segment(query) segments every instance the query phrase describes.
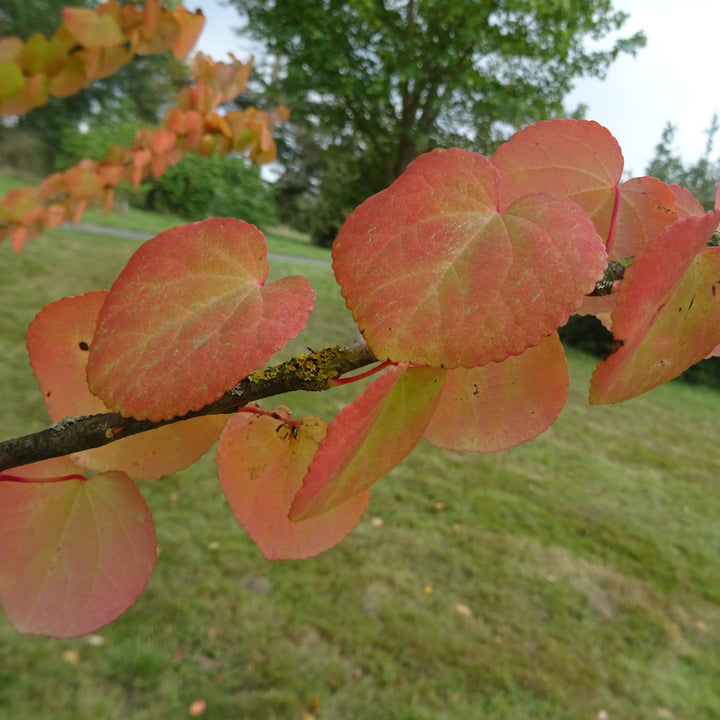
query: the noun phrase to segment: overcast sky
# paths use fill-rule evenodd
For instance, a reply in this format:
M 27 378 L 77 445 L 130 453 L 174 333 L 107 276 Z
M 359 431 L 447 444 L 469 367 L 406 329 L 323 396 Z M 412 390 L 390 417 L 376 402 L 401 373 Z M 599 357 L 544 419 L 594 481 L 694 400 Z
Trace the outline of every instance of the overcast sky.
M 568 108 L 584 102 L 588 107 L 587 117 L 605 125 L 618 139 L 626 159 L 626 170 L 641 176 L 665 125 L 669 121 L 678 126 L 677 149 L 686 160 L 693 161 L 702 154 L 706 139 L 703 131 L 709 126 L 713 113 L 720 110 L 720 83 L 717 78 L 720 30 L 720 0 L 615 0 L 614 6 L 631 15 L 621 35 L 627 36 L 642 28 L 648 39 L 647 46 L 638 52 L 636 58 L 622 57 L 611 68 L 605 81 L 581 80 L 568 99 Z M 189 10 L 202 9 L 208 21 L 197 48 L 217 59 L 224 59 L 227 51 L 232 51 L 241 59 L 251 52 L 251 46 L 232 32 L 241 23 L 234 8 L 223 7 L 222 0 L 184 0 Z M 720 139 L 713 157 L 720 156 Z

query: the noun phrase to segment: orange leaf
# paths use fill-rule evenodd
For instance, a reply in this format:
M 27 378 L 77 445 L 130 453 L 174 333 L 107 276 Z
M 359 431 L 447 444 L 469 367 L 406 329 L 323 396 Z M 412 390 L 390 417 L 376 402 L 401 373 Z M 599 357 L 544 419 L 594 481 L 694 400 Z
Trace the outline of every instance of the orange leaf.
M 564 352 L 558 336 L 555 332 L 538 345 L 525 351 L 522 355 L 511 357 L 500 363 L 491 363 L 479 368 L 466 369 L 460 368 L 449 371 L 436 409 L 424 435 L 425 439 L 437 446 L 451 450 L 482 452 L 503 450 L 535 438 L 554 423 L 566 401 L 569 381 Z
M 79 44 L 87 48 L 99 48 L 108 47 L 121 44 L 126 40 L 115 18 L 110 14 L 100 14 L 94 10 L 82 8 L 65 8 L 62 13 L 64 24 L 76 39 Z
M 292 505 L 291 520 L 305 520 L 327 513 L 367 489 L 402 461 L 418 443 L 432 416 L 447 372 L 434 368 L 400 366 L 391 367 L 372 383 L 366 391 L 343 409 L 328 428 L 328 433 L 322 441 Z
M 154 420 L 166 419 L 204 407 L 264 363 L 304 327 L 315 296 L 304 277 L 287 277 L 265 286 L 268 271 L 267 246 L 262 232 L 241 220 L 213 218 L 167 231 L 148 241 L 135 253 L 114 284 L 100 314 L 87 369 L 90 388 L 112 408 L 125 415 Z
M 66 638 L 90 633 L 111 622 L 130 607 L 149 581 L 157 557 L 155 532 L 151 514 L 135 485 L 121 472 L 99 474 L 88 480 L 71 479 L 61 482 L 35 483 L 0 482 L 0 601 L 11 623 L 18 631 Z M 28 469 L 18 468 L 15 474 L 21 476 Z
M 363 491 L 347 502 L 319 517 L 297 523 L 289 521 L 288 514 L 293 498 L 300 488 L 309 464 L 326 432 L 327 424 L 318 418 L 306 416 L 298 426 L 284 425 L 282 420 L 241 412 L 231 418 L 218 444 L 217 459 L 220 484 L 237 520 L 245 529 L 268 560 L 297 559 L 313 556 L 339 543 L 355 526 L 365 512 L 370 490 Z M 289 418 L 288 408 L 274 408 L 283 417 Z
M 99 313 L 108 291 L 90 293 L 80 296 L 63 298 L 45 307 L 31 323 L 28 333 L 28 349 L 33 370 L 52 422 L 56 422 L 66 417 L 110 412 L 106 405 L 88 390 L 86 378 L 86 365 Z M 177 423 L 119 440 L 105 446 L 77 453 L 72 457 L 79 465 L 97 471 L 122 470 L 137 479 L 150 479 L 182 470 L 197 461 L 216 441 L 225 423 L 225 416 L 208 416 Z
M 347 218 L 333 246 L 333 268 L 345 300 L 376 358 L 451 368 L 479 366 L 519 354 L 562 326 L 603 273 L 607 263 L 604 247 L 586 213 L 575 203 L 561 196 L 535 195 L 520 198 L 504 209 L 499 206 L 498 172 L 484 156 L 456 149 L 434 151 L 418 157 L 392 186 L 368 199 Z
M 620 348 L 596 367 L 591 381 L 590 402 L 596 404 L 620 402 L 636 396 L 670 380 L 709 354 L 720 340 L 720 248 L 703 248 L 720 221 L 720 211 L 677 221 L 651 242 L 626 271 L 612 317 L 612 332 Z

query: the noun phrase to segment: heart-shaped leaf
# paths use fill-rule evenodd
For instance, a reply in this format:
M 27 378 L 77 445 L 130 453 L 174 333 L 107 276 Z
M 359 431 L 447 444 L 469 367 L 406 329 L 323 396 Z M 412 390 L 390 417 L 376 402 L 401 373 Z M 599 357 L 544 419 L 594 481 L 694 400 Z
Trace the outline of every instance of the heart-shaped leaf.
M 52 421 L 56 422 L 66 417 L 110 412 L 104 403 L 88 390 L 86 376 L 86 365 L 99 313 L 108 291 L 90 293 L 80 296 L 63 298 L 45 307 L 31 323 L 28 333 L 28 347 L 30 361 Z M 176 423 L 116 441 L 108 445 L 74 454 L 72 459 L 83 467 L 97 471 L 120 470 L 137 479 L 150 479 L 182 470 L 197 461 L 216 441 L 226 421 L 225 416 L 207 416 Z
M 260 367 L 304 327 L 314 301 L 314 293 L 305 279 L 294 275 L 264 286 L 268 271 L 266 242 L 260 230 L 240 220 L 213 218 L 205 221 L 169 230 L 146 242 L 133 256 L 112 287 L 102 309 L 90 352 L 87 370 L 89 388 L 111 408 L 127 416 L 156 421 L 182 415 L 214 401 L 252 371 Z
M 702 248 L 720 222 L 720 211 L 678 221 L 652 241 L 627 270 L 612 316 L 612 332 L 620 348 L 597 366 L 591 381 L 590 402 L 596 404 L 621 402 L 667 382 L 709 354 L 720 340 L 720 248 Z
M 569 381 L 565 356 L 558 334 L 554 333 L 536 346 L 525 351 L 522 355 L 511 357 L 500 363 L 491 363 L 479 368 L 449 370 L 436 410 L 424 434 L 425 439 L 437 446 L 450 450 L 484 452 L 503 450 L 537 437 L 555 422 L 566 401 Z
M 500 146 L 491 159 L 502 179 L 501 193 L 502 203 L 506 206 L 529 194 L 550 192 L 564 195 L 581 205 L 594 222 L 598 233 L 605 241 L 608 237 L 613 219 L 617 190 L 620 183 L 624 161 L 618 142 L 607 129 L 593 120 L 557 120 L 537 123 L 514 134 L 509 141 Z
M 349 534 L 365 512 L 370 491 L 366 490 L 321 516 L 301 522 L 290 522 L 288 515 L 293 498 L 301 486 L 309 465 L 326 431 L 327 424 L 318 418 L 306 416 L 298 426 L 291 426 L 271 417 L 239 412 L 230 419 L 218 445 L 217 459 L 220 484 L 235 516 L 268 560 L 299 559 L 313 556 L 337 544 Z M 287 408 L 275 408 L 285 418 L 291 417 Z
M 415 160 L 393 185 L 367 200 L 349 216 L 333 246 L 333 267 L 347 305 L 377 358 L 450 368 L 479 366 L 523 352 L 564 324 L 606 269 L 605 249 L 586 213 L 573 201 L 550 195 L 524 197 L 500 212 L 497 171 L 485 157 L 453 148 L 429 153 Z
M 137 488 L 124 473 L 113 472 L 97 475 L 89 480 L 71 479 L 58 482 L 36 483 L 0 482 L 0 601 L 10 622 L 20 632 L 61 637 L 74 637 L 92 632 L 114 620 L 128 609 L 149 582 L 157 557 L 155 532 L 151 514 Z M 52 477 L 66 473 L 68 460 L 62 458 L 13 470 L 19 477 Z
M 328 431 L 312 461 L 302 487 L 295 497 L 290 514 L 290 520 L 305 520 L 321 515 L 346 502 L 368 488 L 403 460 L 420 440 L 434 410 L 446 375 L 445 371 L 427 367 L 410 368 L 402 364 L 386 370 L 365 392 L 344 408 L 328 427 Z

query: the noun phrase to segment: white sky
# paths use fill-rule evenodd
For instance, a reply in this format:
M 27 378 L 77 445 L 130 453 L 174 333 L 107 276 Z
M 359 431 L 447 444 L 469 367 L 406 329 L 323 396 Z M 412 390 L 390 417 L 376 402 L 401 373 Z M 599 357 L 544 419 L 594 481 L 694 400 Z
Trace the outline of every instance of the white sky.
M 626 159 L 626 173 L 641 176 L 667 121 L 679 126 L 676 136 L 677 149 L 686 161 L 695 161 L 701 154 L 707 141 L 703 132 L 709 125 L 713 112 L 720 111 L 720 83 L 717 79 L 717 49 L 720 32 L 720 0 L 615 0 L 614 7 L 631 15 L 620 35 L 627 36 L 642 28 L 648 39 L 646 47 L 638 52 L 636 58 L 622 57 L 612 66 L 605 81 L 580 80 L 566 103 L 570 109 L 583 102 L 588 106 L 587 117 L 605 125 L 618 139 Z M 220 0 L 184 0 L 189 10 L 201 9 L 206 17 L 206 26 L 196 48 L 220 60 L 226 58 L 226 51 L 233 51 L 240 60 L 252 53 L 252 45 L 232 32 L 241 22 L 235 9 L 223 6 Z M 720 156 L 720 137 L 713 155 Z

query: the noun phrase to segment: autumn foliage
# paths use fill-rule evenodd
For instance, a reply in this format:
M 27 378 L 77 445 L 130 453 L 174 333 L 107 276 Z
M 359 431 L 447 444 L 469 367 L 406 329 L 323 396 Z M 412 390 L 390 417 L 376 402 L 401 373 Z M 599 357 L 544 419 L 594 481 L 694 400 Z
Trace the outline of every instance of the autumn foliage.
M 615 336 L 617 350 L 598 365 L 590 386 L 591 404 L 622 402 L 672 379 L 720 345 L 720 250 L 714 241 L 720 210 L 706 214 L 686 190 L 646 177 L 622 182 L 623 154 L 609 131 L 592 121 L 555 119 L 519 131 L 490 158 L 458 149 L 440 149 L 418 157 L 397 181 L 359 206 L 346 220 L 333 246 L 333 271 L 349 309 L 378 365 L 377 379 L 328 425 L 316 417 L 293 418 L 289 408 L 262 409 L 250 404 L 232 416 L 210 415 L 181 420 L 230 393 L 243 378 L 259 383 L 275 379 L 270 357 L 303 329 L 315 299 L 307 280 L 292 276 L 267 284 L 267 246 L 260 230 L 240 220 L 215 218 L 163 232 L 140 247 L 108 291 L 61 299 L 40 310 L 27 335 L 30 360 L 52 420 L 110 411 L 162 425 L 148 433 L 123 438 L 122 426 L 107 445 L 13 469 L 0 481 L 0 602 L 19 631 L 67 636 L 91 632 L 126 611 L 149 580 L 155 553 L 152 519 L 131 478 L 148 479 L 187 468 L 219 438 L 217 461 L 221 487 L 235 515 L 269 560 L 310 557 L 340 542 L 361 519 L 373 484 L 403 460 L 422 438 L 444 449 L 479 452 L 500 451 L 533 439 L 555 422 L 567 398 L 568 373 L 557 331 L 574 312 L 597 315 Z M 161 128 L 105 163 L 82 167 L 58 183 L 56 193 L 77 210 L 85 199 L 111 189 L 107 175 L 137 178 L 147 171 L 160 172 L 182 152 L 246 148 L 258 141 L 256 160 L 269 158 L 268 119 L 220 117 L 213 110 L 226 86 L 241 87 L 236 74 L 200 60 L 194 65 L 198 85 L 186 91 Z M 50 206 L 38 195 L 6 223 L 18 249 L 26 233 L 50 224 Z M 311 355 L 297 358 L 294 372 L 315 389 L 328 389 L 345 380 Z
M 246 152 L 258 164 L 274 160 L 277 149 L 270 133 L 275 122 L 287 119 L 287 110 L 281 107 L 271 114 L 251 108 L 219 114 L 216 106 L 233 99 L 245 89 L 251 66 L 230 56 L 230 63 L 219 63 L 198 52 L 188 64 L 196 85 L 180 90 L 175 107 L 169 108 L 160 127 L 139 130 L 130 148 L 111 145 L 103 162 L 85 160 L 64 172 L 53 173 L 38 186 L 11 190 L 0 202 L 0 238 L 9 237 L 18 252 L 22 244 L 38 236 L 45 227 L 55 227 L 67 221 L 77 223 L 90 202 L 98 199 L 107 213 L 111 210 L 114 190 L 122 180 L 138 186 L 149 174 L 156 178 L 189 151 L 205 155 Z M 179 58 L 184 58 L 192 47 L 205 21 L 201 13 L 191 14 L 182 6 L 172 13 L 160 8 L 156 0 L 148 0 L 141 12 L 131 5 L 121 6 L 112 0 L 93 9 L 67 8 L 63 13 L 64 24 L 50 41 L 37 33 L 25 45 L 17 38 L 0 38 L 0 115 L 20 114 L 47 102 L 48 92 L 65 98 L 93 80 L 112 74 L 136 54 L 143 55 L 171 50 Z

